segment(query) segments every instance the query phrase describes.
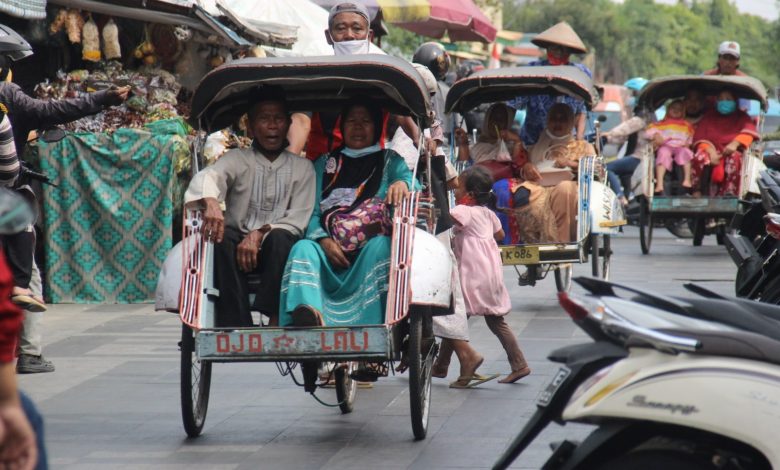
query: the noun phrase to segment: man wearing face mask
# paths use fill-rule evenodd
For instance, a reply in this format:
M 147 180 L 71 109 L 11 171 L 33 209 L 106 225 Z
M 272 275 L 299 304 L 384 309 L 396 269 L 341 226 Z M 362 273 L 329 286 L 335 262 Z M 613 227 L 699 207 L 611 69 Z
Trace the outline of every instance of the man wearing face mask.
M 385 54 L 382 50 L 372 45 L 373 32 L 370 28 L 370 16 L 364 4 L 346 2 L 335 5 L 329 12 L 328 28 L 325 32 L 328 43 L 332 45 L 336 56 L 355 55 L 373 53 Z M 306 147 L 306 157 L 312 161 L 338 147 L 342 142 L 338 111 L 318 112 L 310 114 L 311 121 L 310 130 L 304 132 L 294 119 L 288 136 L 292 147 Z M 417 143 L 419 132 L 413 119 L 406 116 L 389 115 L 386 111 L 383 116 L 384 129 L 379 143 L 383 147 L 387 136 L 386 132 L 387 124 L 391 119 L 401 126 L 407 135 Z
M 506 103 L 513 108 L 526 110 L 526 118 L 521 129 L 521 139 L 526 147 L 531 147 L 537 142 L 546 125 L 547 113 L 551 106 L 557 102 L 567 103 L 574 111 L 575 115 L 576 139 L 581 140 L 585 134 L 586 110 L 582 100 L 566 96 L 535 95 L 518 97 Z M 531 42 L 547 51 L 547 58 L 531 62 L 528 66 L 575 66 L 592 78 L 592 72 L 583 64 L 569 62 L 570 55 L 574 53 L 586 53 L 587 49 L 582 41 L 567 22 L 561 22 L 537 35 Z
M 740 173 L 743 153 L 759 136 L 754 122 L 747 113 L 737 108 L 737 98 L 731 89 L 723 89 L 718 94 L 715 106 L 706 110 L 696 129 L 693 140 L 695 153 L 692 165 L 694 194 L 702 194 L 714 196 L 731 195 L 739 195 Z

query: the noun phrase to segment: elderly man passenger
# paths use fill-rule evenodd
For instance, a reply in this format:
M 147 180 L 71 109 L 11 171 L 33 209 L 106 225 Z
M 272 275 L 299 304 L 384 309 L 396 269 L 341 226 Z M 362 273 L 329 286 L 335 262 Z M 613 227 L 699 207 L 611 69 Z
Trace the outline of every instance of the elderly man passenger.
M 215 243 L 215 281 L 220 293 L 217 303 L 217 327 L 252 326 L 248 293 L 247 274 L 254 273 L 260 274 L 260 284 L 257 289 L 252 310 L 260 312 L 269 317 L 271 326 L 278 323 L 279 293 L 284 266 L 292 246 L 303 235 L 313 209 L 315 185 L 314 171 L 311 162 L 285 150 L 287 143 L 286 136 L 291 122 L 283 89 L 268 85 L 257 91 L 248 114 L 253 140 L 251 148 L 231 150 L 210 166 L 195 175 L 185 194 L 185 204 L 204 207 L 204 231 L 209 239 Z

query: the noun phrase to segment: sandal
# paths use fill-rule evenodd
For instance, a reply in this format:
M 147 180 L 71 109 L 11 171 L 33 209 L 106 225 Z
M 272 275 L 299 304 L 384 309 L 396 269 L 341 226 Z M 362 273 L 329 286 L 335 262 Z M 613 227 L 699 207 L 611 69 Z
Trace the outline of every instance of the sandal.
M 388 376 L 389 370 L 388 364 L 385 362 L 361 362 L 357 369 L 350 374 L 351 378 L 359 382 L 376 382 L 379 377 L 384 377 Z
M 22 294 L 11 295 L 11 301 L 19 307 L 25 310 L 36 313 L 43 312 L 47 310 L 47 306 L 41 302 L 35 299 L 32 295 Z
M 475 373 L 475 374 L 469 377 L 459 377 L 457 381 L 451 382 L 449 386 L 450 388 L 461 389 L 473 388 L 477 386 L 487 382 L 495 379 L 501 375 L 499 374 L 491 374 L 487 376 Z

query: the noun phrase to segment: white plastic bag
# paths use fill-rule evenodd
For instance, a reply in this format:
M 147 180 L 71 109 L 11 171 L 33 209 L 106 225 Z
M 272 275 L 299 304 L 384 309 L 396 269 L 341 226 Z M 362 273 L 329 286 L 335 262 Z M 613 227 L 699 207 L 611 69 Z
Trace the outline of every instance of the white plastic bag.
M 159 276 L 155 294 L 155 310 L 158 311 L 162 310 L 172 312 L 178 312 L 179 308 L 179 299 L 182 280 L 183 258 L 183 242 L 179 241 L 169 252 L 164 262 Z

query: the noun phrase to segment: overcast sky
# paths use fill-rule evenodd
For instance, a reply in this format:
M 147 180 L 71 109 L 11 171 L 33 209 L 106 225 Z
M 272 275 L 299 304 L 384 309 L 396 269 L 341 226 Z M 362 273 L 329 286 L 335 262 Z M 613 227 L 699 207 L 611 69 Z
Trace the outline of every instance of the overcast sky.
M 736 4 L 739 10 L 743 13 L 747 13 L 760 16 L 770 20 L 774 20 L 778 18 L 778 10 L 776 0 L 731 0 L 731 2 Z M 673 4 L 678 2 L 676 0 L 656 0 L 657 2 Z

